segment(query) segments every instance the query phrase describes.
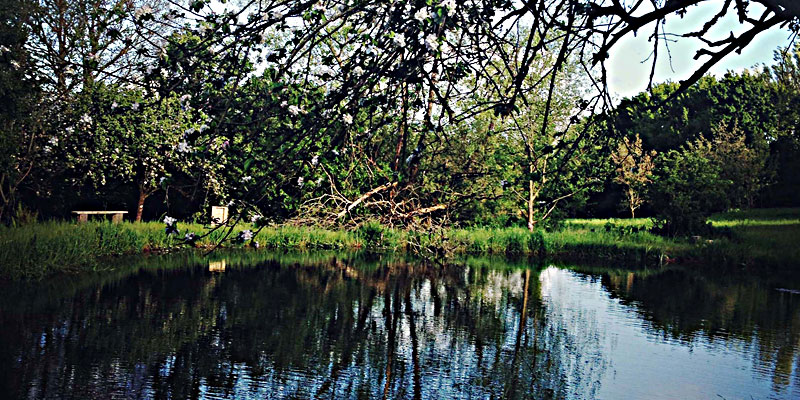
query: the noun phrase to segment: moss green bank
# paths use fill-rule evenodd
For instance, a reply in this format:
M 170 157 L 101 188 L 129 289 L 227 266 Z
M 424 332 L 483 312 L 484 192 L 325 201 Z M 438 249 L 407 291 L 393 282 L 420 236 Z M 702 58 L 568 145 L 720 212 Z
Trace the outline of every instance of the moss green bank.
M 768 209 L 720 214 L 711 218 L 712 225 L 723 228 L 725 235 L 709 238 L 667 238 L 647 232 L 651 222 L 647 219 L 569 219 L 560 230 L 530 232 L 522 228 L 481 228 L 451 229 L 428 234 L 386 228 L 376 224 L 369 224 L 352 231 L 335 231 L 310 227 L 279 227 L 262 229 L 255 238 L 260 247 L 270 249 L 312 249 L 365 250 L 418 253 L 424 256 L 443 258 L 455 254 L 528 256 L 569 261 L 632 266 L 649 266 L 676 263 L 704 266 L 769 269 L 799 269 L 800 260 L 800 209 Z M 93 222 L 82 224 L 70 222 L 45 222 L 16 227 L 0 227 L 0 276 L 4 279 L 36 279 L 60 272 L 77 272 L 97 269 L 108 265 L 108 258 L 113 256 L 179 249 L 183 246 L 181 238 L 185 232 L 208 233 L 209 228 L 199 224 L 179 224 L 180 236 L 165 236 L 163 223 L 123 223 Z M 229 232 L 219 229 L 198 240 L 198 246 L 210 248 L 225 239 L 235 237 L 239 231 L 251 227 L 242 225 Z M 229 242 L 224 242 L 226 247 L 236 247 Z

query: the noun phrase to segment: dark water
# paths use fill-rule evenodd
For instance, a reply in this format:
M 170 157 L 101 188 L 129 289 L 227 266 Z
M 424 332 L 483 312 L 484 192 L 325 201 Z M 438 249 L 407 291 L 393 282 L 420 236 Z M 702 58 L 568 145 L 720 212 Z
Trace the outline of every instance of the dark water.
M 449 398 L 756 399 L 800 399 L 800 282 L 791 277 L 756 278 L 751 275 L 701 273 L 686 269 L 628 270 L 530 265 L 490 259 L 468 259 L 446 266 L 367 256 L 238 254 L 217 254 L 211 261 L 191 255 L 118 261 L 119 268 L 103 274 L 51 280 L 38 285 L 0 285 L 0 392 L 3 398 Z

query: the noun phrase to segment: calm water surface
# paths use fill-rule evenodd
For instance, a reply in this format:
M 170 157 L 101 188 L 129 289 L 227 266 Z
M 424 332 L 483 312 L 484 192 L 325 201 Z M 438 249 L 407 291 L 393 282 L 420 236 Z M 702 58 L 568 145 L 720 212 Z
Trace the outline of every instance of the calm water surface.
M 536 265 L 499 259 L 467 259 L 445 266 L 373 256 L 251 253 L 217 254 L 211 259 L 188 255 L 121 260 L 117 269 L 103 274 L 55 279 L 37 285 L 0 285 L 0 392 L 3 398 L 425 398 L 714 399 L 800 399 L 800 281 L 790 276 L 755 277 L 746 275 L 705 273 L 679 268 L 631 270 Z

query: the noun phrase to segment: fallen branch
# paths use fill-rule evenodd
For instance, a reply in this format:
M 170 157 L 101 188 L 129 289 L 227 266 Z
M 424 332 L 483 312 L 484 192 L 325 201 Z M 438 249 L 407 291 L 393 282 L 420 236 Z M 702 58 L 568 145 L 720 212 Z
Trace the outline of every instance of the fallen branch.
M 420 215 L 428 214 L 436 211 L 446 209 L 448 205 L 444 204 L 440 204 L 434 206 L 415 210 L 404 214 L 399 215 L 402 218 L 408 218 Z
M 397 186 L 398 182 L 392 182 L 375 188 L 367 192 L 360 197 L 354 201 L 343 210 L 337 215 L 337 220 L 342 218 L 361 203 L 375 194 L 384 190 L 395 187 Z

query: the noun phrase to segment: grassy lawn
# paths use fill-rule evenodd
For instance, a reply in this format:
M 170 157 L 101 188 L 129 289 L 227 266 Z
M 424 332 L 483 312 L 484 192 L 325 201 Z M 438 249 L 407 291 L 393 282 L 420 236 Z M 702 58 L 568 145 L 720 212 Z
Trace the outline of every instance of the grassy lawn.
M 264 249 L 365 249 L 401 252 L 420 249 L 422 254 L 521 255 L 585 262 L 614 263 L 633 266 L 660 265 L 666 262 L 758 268 L 799 269 L 800 260 L 800 208 L 789 209 L 764 209 L 718 214 L 711 218 L 712 225 L 730 229 L 730 235 L 693 242 L 683 238 L 667 238 L 647 232 L 652 223 L 649 219 L 573 219 L 565 221 L 564 229 L 551 232 L 543 231 L 529 232 L 523 228 L 485 228 L 453 229 L 431 234 L 423 234 L 374 226 L 354 231 L 336 231 L 307 227 L 277 227 L 264 229 L 255 238 Z M 164 224 L 156 222 L 111 224 L 107 222 L 92 222 L 81 224 L 70 222 L 44 222 L 16 228 L 0 226 L 0 279 L 37 279 L 59 272 L 78 272 L 98 268 L 100 258 L 112 256 L 186 247 L 180 239 L 186 232 L 209 233 L 209 227 L 198 224 L 179 223 L 180 234 L 172 237 L 164 235 Z M 210 248 L 224 239 L 228 231 L 220 229 L 199 240 L 198 245 Z M 235 228 L 228 238 L 232 238 L 250 225 Z M 225 246 L 239 246 L 226 241 Z
M 711 222 L 716 227 L 729 227 L 733 233 L 731 241 L 738 252 L 749 255 L 757 261 L 767 262 L 773 264 L 789 264 L 784 267 L 793 268 L 800 263 L 800 208 L 781 208 L 779 209 L 762 209 L 722 213 L 712 217 Z
M 754 267 L 767 266 L 773 268 L 800 269 L 800 212 L 800 208 L 774 208 L 724 212 L 714 215 L 709 220 L 714 227 L 730 229 L 730 237 L 712 238 L 712 244 L 705 241 L 710 238 L 702 238 L 700 243 L 693 244 L 681 239 L 668 239 L 646 233 L 639 233 L 638 237 L 648 243 L 663 249 L 667 255 L 681 256 L 694 262 L 703 262 Z M 645 218 L 636 219 L 572 219 L 565 222 L 568 228 L 564 232 L 583 232 L 587 230 L 604 231 L 607 225 L 614 227 L 629 227 L 650 228 L 653 222 Z M 619 240 L 629 242 L 638 236 L 626 235 Z M 609 235 L 601 234 L 597 240 L 607 240 Z

